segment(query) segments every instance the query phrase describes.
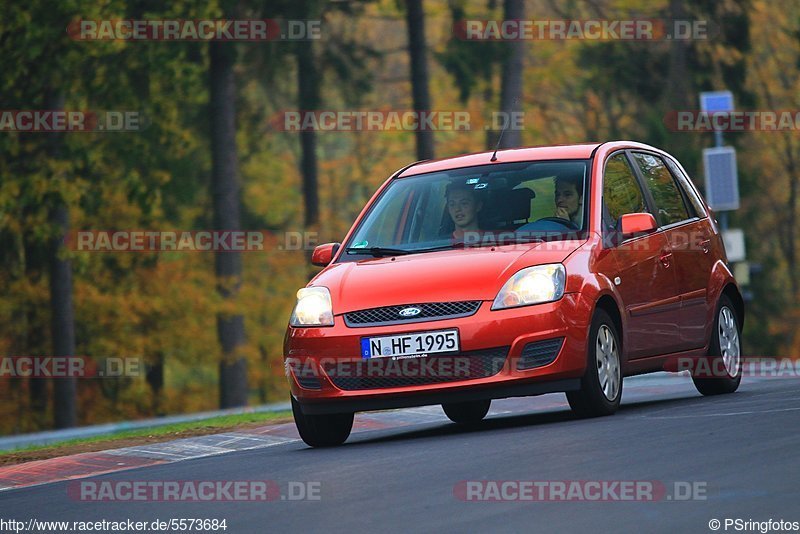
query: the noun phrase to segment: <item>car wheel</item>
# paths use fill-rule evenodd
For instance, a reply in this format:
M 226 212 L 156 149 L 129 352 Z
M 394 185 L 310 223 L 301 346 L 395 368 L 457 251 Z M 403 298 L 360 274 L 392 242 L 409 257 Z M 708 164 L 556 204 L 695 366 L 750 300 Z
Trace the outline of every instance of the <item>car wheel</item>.
M 622 392 L 621 353 L 621 347 L 617 330 L 609 314 L 603 310 L 597 310 L 593 319 L 589 336 L 587 367 L 586 371 L 581 380 L 580 390 L 567 392 L 567 398 L 570 406 L 575 413 L 583 417 L 592 417 L 610 415 L 616 412 L 619 406 Z
M 341 445 L 349 436 L 352 428 L 354 417 L 353 413 L 315 415 L 304 414 L 294 397 L 290 396 L 294 419 L 300 436 L 305 443 L 312 447 L 328 447 Z
M 483 400 L 443 404 L 442 407 L 444 412 L 451 421 L 461 424 L 473 424 L 479 422 L 485 417 L 489 410 L 491 404 L 491 400 Z
M 737 390 L 741 380 L 741 370 L 742 366 L 740 329 L 734 306 L 731 301 L 726 295 L 721 295 L 714 323 L 714 327 L 709 346 L 708 365 L 704 369 L 712 371 L 703 373 L 712 377 L 692 376 L 696 389 L 703 395 L 713 395 L 731 393 Z

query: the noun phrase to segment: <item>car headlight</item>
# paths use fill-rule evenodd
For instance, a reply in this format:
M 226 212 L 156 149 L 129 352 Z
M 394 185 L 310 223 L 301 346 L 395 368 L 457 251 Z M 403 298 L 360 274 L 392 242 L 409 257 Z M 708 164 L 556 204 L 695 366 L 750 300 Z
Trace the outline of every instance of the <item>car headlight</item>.
M 536 304 L 554 301 L 560 299 L 564 293 L 566 274 L 564 266 L 560 264 L 546 264 L 522 269 L 511 277 L 500 290 L 493 303 L 491 309 L 495 310 Z
M 297 301 L 290 320 L 290 325 L 295 327 L 316 326 L 334 326 L 330 291 L 325 287 L 309 287 L 300 289 L 297 293 Z

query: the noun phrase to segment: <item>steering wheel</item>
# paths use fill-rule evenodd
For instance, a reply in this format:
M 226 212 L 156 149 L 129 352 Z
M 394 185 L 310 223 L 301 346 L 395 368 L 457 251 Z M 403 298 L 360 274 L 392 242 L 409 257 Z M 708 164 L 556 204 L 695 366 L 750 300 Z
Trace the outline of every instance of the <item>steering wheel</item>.
M 541 221 L 548 221 L 560 224 L 570 229 L 574 230 L 578 230 L 580 228 L 570 220 L 557 217 L 545 217 L 537 220 L 536 222 Z

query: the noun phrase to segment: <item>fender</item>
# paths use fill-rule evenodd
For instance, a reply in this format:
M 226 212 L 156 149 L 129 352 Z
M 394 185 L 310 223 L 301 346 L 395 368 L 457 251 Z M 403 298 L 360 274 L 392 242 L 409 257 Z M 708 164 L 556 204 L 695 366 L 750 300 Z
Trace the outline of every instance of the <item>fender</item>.
M 564 261 L 568 276 L 567 291 L 578 293 L 581 310 L 586 309 L 586 313 L 581 315 L 587 317 L 587 331 L 596 310 L 597 304 L 603 296 L 608 296 L 613 300 L 620 318 L 622 332 L 621 337 L 622 348 L 621 363 L 628 361 L 625 351 L 628 340 L 628 323 L 626 314 L 622 305 L 621 307 L 622 298 L 617 288 L 613 282 L 605 273 L 610 267 L 616 271 L 616 263 L 607 264 L 604 262 L 613 260 L 601 248 L 600 237 L 593 233 L 589 240 L 572 254 Z M 580 276 L 570 276 L 574 271 L 570 269 L 577 269 L 581 271 Z M 583 281 L 580 286 L 572 283 L 579 280 Z
M 717 260 L 713 267 L 709 278 L 707 294 L 707 305 L 708 313 L 706 319 L 706 338 L 710 339 L 712 329 L 714 322 L 714 315 L 721 295 L 726 287 L 732 285 L 735 289 L 740 299 L 742 298 L 741 291 L 734 277 L 726 263 L 721 260 Z M 741 323 L 740 328 L 744 325 L 744 308 L 742 308 L 739 314 Z
M 621 300 L 619 293 L 611 280 L 601 273 L 597 273 L 596 280 L 598 284 L 594 292 L 589 288 L 585 288 L 585 298 L 591 299 L 591 310 L 590 317 L 594 317 L 597 307 L 597 305 L 601 298 L 607 296 L 612 299 L 617 309 L 620 319 L 621 324 L 622 350 L 621 359 L 623 363 L 627 362 L 627 355 L 625 348 L 627 345 L 628 328 L 627 319 L 624 309 L 620 304 Z

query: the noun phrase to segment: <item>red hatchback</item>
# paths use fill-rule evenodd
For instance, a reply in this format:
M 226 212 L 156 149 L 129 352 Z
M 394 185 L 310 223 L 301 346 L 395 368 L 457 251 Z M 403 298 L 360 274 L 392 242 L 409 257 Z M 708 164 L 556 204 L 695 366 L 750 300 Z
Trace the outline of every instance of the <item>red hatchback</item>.
M 618 409 L 624 376 L 664 370 L 691 370 L 698 390 L 704 394 L 735 392 L 741 379 L 741 331 L 745 315 L 742 296 L 728 266 L 718 225 L 681 165 L 667 153 L 642 143 L 622 142 L 513 149 L 412 164 L 392 175 L 370 199 L 342 244 L 319 245 L 311 261 L 325 268 L 299 293 L 285 338 L 284 351 L 295 420 L 302 439 L 311 446 L 339 445 L 348 438 L 356 411 L 440 404 L 451 421 L 468 424 L 480 421 L 488 411 L 491 399 L 565 391 L 572 410 L 584 416 L 610 415 Z

